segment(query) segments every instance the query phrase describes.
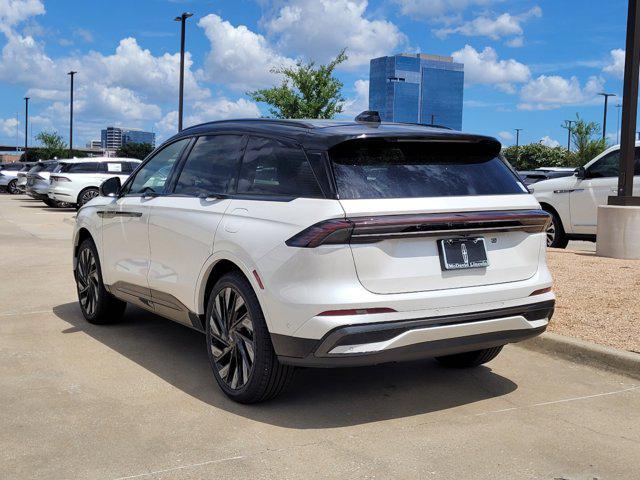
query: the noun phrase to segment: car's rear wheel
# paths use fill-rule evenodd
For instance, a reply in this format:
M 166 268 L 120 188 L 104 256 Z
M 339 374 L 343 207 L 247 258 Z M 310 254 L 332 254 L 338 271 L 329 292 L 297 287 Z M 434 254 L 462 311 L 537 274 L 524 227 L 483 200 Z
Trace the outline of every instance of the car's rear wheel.
M 99 195 L 99 189 L 91 187 L 84 190 L 79 194 L 77 205 L 79 209 L 81 207 L 91 200 Z
M 14 179 L 10 181 L 7 186 L 7 192 L 10 194 L 14 195 L 19 193 L 19 191 L 17 187 L 17 179 Z
M 556 212 L 549 210 L 544 210 L 551 215 L 551 221 L 546 231 L 547 243 L 547 247 L 558 248 L 566 248 L 569 241 L 564 230 L 561 220 Z
M 498 346 L 490 348 L 474 351 L 438 357 L 435 359 L 442 365 L 453 368 L 467 368 L 476 367 L 492 360 L 501 352 L 503 346 Z
M 293 375 L 294 368 L 280 363 L 276 357 L 263 314 L 256 295 L 246 278 L 237 271 L 225 275 L 216 283 L 210 294 L 206 311 L 206 333 L 208 357 L 216 381 L 225 394 L 235 401 L 242 403 L 254 403 L 264 401 L 275 397 L 287 386 Z
M 103 283 L 99 258 L 95 244 L 91 239 L 85 239 L 79 247 L 75 274 L 78 296 L 81 309 L 84 316 L 87 321 L 94 324 L 104 324 L 115 323 L 121 319 L 127 304 L 117 299 L 106 290 Z

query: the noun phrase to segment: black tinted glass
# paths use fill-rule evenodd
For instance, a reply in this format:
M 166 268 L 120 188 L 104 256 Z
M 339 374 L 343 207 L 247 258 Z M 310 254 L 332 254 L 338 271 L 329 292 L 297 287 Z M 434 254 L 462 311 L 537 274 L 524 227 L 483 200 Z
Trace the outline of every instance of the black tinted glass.
M 170 174 L 175 163 L 180 157 L 184 148 L 190 139 L 182 139 L 168 145 L 158 152 L 137 171 L 133 180 L 126 185 L 123 194 L 159 193 L 163 192 Z
M 14 163 L 16 164 L 9 164 L 3 165 L 0 169 L 0 170 L 13 171 L 20 171 L 23 167 L 23 165 L 18 163 Z
M 618 177 L 620 159 L 619 150 L 617 150 L 606 155 L 588 168 L 587 172 L 589 178 Z
M 64 164 L 60 171 L 63 173 L 94 173 L 99 171 L 100 167 L 100 162 L 81 162 L 79 163 L 70 163 Z
M 469 144 L 415 142 L 356 142 L 342 143 L 331 150 L 330 155 L 334 168 L 339 197 L 345 199 L 397 198 L 484 195 L 520 194 L 528 193 L 525 188 L 493 148 Z
M 323 198 L 323 196 L 317 181 L 303 151 L 298 148 L 287 146 L 275 140 L 252 137 L 248 143 L 242 164 L 237 193 L 268 195 Z
M 219 193 L 227 193 L 235 180 L 238 170 L 242 136 L 232 135 L 210 136 L 200 137 L 188 157 L 180 174 L 174 193 L 185 195 L 207 195 Z

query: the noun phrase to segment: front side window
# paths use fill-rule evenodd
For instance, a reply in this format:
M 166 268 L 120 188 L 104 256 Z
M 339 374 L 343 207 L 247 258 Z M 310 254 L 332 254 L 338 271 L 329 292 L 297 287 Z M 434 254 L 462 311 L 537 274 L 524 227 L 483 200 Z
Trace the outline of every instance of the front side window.
M 71 163 L 63 164 L 61 168 L 59 169 L 60 173 L 95 173 L 99 171 L 100 164 L 97 162 L 81 162 L 77 163 Z
M 463 143 L 446 143 L 410 141 L 360 141 L 356 140 L 337 145 L 329 153 L 333 165 L 339 197 L 343 199 L 401 198 L 522 194 L 527 193 L 526 188 L 500 157 L 494 147 Z
M 287 146 L 280 142 L 271 139 L 252 137 L 248 143 L 242 164 L 237 192 L 242 194 L 296 197 L 323 198 L 322 192 L 304 153 L 300 148 Z
M 200 137 L 190 153 L 179 176 L 174 192 L 177 194 L 195 196 L 229 192 L 233 184 L 238 171 L 240 151 L 243 137 L 238 135 L 217 135 Z
M 135 195 L 147 193 L 162 193 L 166 186 L 169 176 L 174 165 L 181 155 L 183 150 L 188 143 L 190 139 L 182 139 L 171 144 L 162 149 L 155 155 L 141 168 L 137 172 L 131 182 L 127 183 L 124 189 L 124 194 L 128 194 Z
M 589 178 L 617 177 L 619 173 L 620 151 L 617 150 L 606 155 L 589 167 L 587 173 Z

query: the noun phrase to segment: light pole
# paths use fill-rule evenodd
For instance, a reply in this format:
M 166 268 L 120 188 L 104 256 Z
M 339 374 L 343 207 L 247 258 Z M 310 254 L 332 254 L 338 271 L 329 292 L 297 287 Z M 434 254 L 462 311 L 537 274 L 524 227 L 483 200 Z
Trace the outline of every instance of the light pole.
M 570 152 L 570 146 L 571 134 L 572 130 L 571 129 L 571 125 L 576 122 L 575 121 L 569 120 L 565 120 L 565 126 L 561 127 L 564 128 L 566 128 L 568 131 L 567 146 L 567 151 Z
M 24 155 L 25 161 L 28 161 L 28 106 L 30 97 L 24 97 L 25 103 L 25 129 L 24 150 Z
M 74 71 L 67 72 L 70 77 L 70 122 L 69 145 L 69 158 L 73 157 L 72 156 L 73 144 L 73 113 L 74 91 L 74 75 L 78 72 Z
M 606 137 L 606 131 L 607 115 L 608 97 L 615 96 L 617 96 L 615 94 L 602 92 L 602 93 L 597 94 L 604 97 L 604 106 L 603 121 L 602 138 L 605 139 Z
M 519 162 L 519 141 L 520 131 L 524 130 L 521 128 L 517 128 L 515 129 L 516 135 L 516 166 L 515 164 L 516 169 Z
M 620 134 L 620 114 L 622 105 L 619 102 L 616 106 L 617 112 L 617 127 L 616 144 L 619 144 L 620 142 L 620 138 L 619 140 Z
M 184 83 L 184 68 L 185 46 L 185 29 L 186 19 L 194 15 L 189 12 L 184 12 L 173 20 L 181 22 L 181 41 L 180 64 L 180 73 L 179 96 L 178 128 L 178 132 L 182 130 L 183 122 L 183 105 Z

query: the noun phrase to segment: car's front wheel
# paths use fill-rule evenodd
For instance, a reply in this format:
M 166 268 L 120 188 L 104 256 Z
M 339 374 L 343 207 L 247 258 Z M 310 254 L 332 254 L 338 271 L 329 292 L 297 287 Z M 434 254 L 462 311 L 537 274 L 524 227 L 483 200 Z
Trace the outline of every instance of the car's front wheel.
M 475 351 L 438 357 L 435 359 L 444 366 L 455 368 L 470 368 L 479 366 L 492 360 L 501 352 L 503 346 L 499 346 Z
M 275 397 L 287 386 L 293 375 L 294 368 L 280 363 L 276 357 L 264 317 L 256 295 L 246 278 L 237 271 L 225 275 L 216 283 L 210 294 L 206 311 L 206 335 L 208 356 L 214 376 L 219 386 L 228 397 L 240 403 L 254 403 L 264 401 Z
M 127 303 L 119 300 L 109 293 L 104 287 L 99 259 L 96 247 L 93 241 L 88 238 L 81 243 L 78 252 L 75 276 L 79 301 L 82 313 L 87 321 L 94 324 L 105 324 L 114 323 L 122 319 Z

